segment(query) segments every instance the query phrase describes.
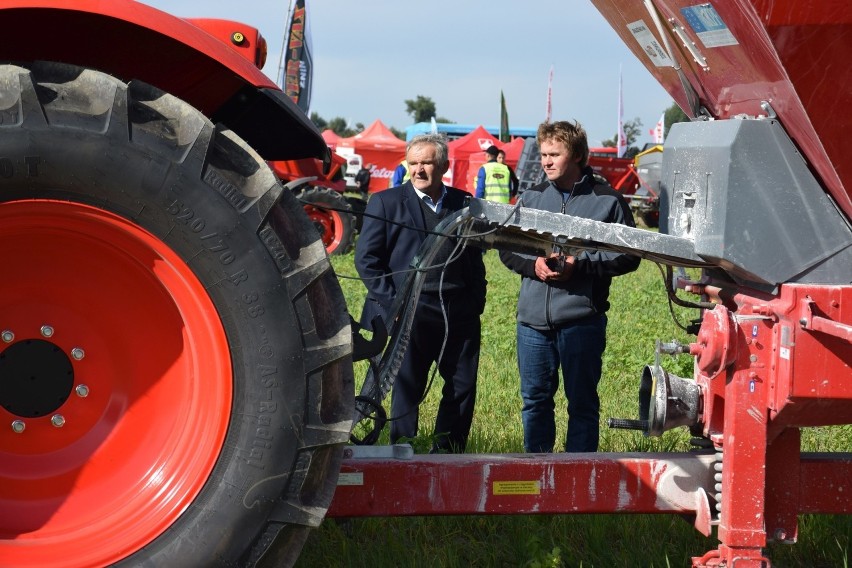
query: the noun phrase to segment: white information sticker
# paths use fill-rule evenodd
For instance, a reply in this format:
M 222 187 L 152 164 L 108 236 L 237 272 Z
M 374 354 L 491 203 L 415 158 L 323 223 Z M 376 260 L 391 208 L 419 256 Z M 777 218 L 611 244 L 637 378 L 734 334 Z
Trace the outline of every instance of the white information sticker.
M 643 20 L 638 20 L 627 25 L 629 30 L 646 54 L 656 67 L 672 67 L 674 66 L 672 61 Z
M 338 474 L 338 479 L 337 486 L 364 486 L 363 472 L 356 472 L 346 473 L 342 472 Z
M 694 6 L 682 8 L 681 11 L 687 23 L 697 35 L 706 48 L 712 48 L 724 46 L 738 45 L 737 41 L 725 23 L 711 4 L 708 3 Z

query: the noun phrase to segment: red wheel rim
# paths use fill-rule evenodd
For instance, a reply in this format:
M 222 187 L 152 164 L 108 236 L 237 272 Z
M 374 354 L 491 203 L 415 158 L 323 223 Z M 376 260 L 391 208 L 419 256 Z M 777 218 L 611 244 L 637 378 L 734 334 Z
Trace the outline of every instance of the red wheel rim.
M 27 340 L 47 341 L 67 356 L 73 367 L 73 387 L 66 401 L 46 416 L 24 417 L 0 406 L 0 556 L 5 566 L 87 566 L 109 564 L 131 554 L 158 536 L 184 512 L 206 482 L 222 447 L 230 415 L 232 376 L 227 339 L 212 301 L 188 266 L 159 239 L 125 219 L 99 209 L 66 202 L 32 200 L 0 203 L 0 257 L 5 265 L 0 287 L 0 351 Z M 10 427 L 16 420 L 25 424 L 22 433 Z
M 324 209 L 310 205 L 305 205 L 304 209 L 310 219 L 314 224 L 320 234 L 322 241 L 328 255 L 335 250 L 341 245 L 343 237 L 343 225 L 341 216 L 338 212 Z

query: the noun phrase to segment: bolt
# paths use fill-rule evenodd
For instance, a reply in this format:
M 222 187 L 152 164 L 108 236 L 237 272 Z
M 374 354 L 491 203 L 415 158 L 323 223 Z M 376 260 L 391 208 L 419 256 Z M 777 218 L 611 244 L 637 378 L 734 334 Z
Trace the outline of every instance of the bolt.
M 51 417 L 51 422 L 55 427 L 60 428 L 64 426 L 65 424 L 65 417 L 60 414 L 56 414 Z
M 15 334 L 10 330 L 4 330 L 0 335 L 5 343 L 10 343 L 14 340 Z
M 777 528 L 774 532 L 774 534 L 775 540 L 780 541 L 785 541 L 787 537 L 787 535 L 786 531 L 782 528 Z
M 40 331 L 43 336 L 48 338 L 53 336 L 54 332 L 54 328 L 52 326 L 48 325 L 43 325 L 40 330 Z
M 23 432 L 25 430 L 26 426 L 25 422 L 21 420 L 14 420 L 11 424 L 12 429 L 15 433 L 19 434 Z
M 79 361 L 83 359 L 85 355 L 85 353 L 83 349 L 78 347 L 76 347 L 71 350 L 71 355 L 74 359 Z
M 88 396 L 90 391 L 88 386 L 84 384 L 79 384 L 75 389 L 76 394 L 81 398 L 84 398 Z

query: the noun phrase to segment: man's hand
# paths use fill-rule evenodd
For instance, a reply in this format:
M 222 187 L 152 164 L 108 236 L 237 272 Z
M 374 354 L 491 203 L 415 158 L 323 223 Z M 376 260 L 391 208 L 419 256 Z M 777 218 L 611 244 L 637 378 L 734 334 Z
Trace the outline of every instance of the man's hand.
M 543 281 L 564 281 L 570 279 L 574 269 L 575 256 L 563 256 L 555 253 L 548 257 L 540 257 L 536 259 L 535 266 L 535 273 L 538 278 Z

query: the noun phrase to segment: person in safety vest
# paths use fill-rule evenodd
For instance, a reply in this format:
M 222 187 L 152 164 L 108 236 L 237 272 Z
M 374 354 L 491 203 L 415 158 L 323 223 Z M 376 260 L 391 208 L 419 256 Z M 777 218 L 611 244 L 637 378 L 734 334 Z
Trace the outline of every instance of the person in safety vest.
M 498 153 L 497 162 L 506 165 L 510 173 L 510 200 L 516 196 L 518 192 L 519 186 L 519 179 L 512 168 L 505 160 L 506 156 L 505 151 L 501 149 Z
M 510 199 L 510 184 L 511 176 L 508 167 L 504 164 L 498 163 L 497 158 L 499 150 L 496 146 L 492 145 L 485 150 L 489 160 L 479 168 L 477 176 L 475 197 L 501 203 L 509 203 Z
M 390 179 L 388 187 L 396 187 L 403 184 L 409 180 L 410 176 L 407 160 L 402 160 L 395 169 Z

